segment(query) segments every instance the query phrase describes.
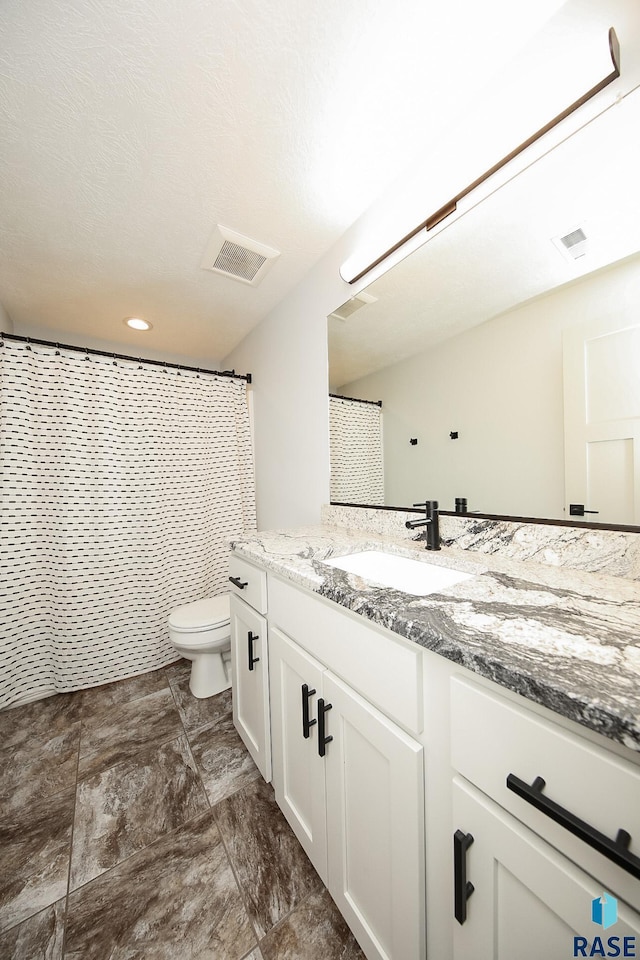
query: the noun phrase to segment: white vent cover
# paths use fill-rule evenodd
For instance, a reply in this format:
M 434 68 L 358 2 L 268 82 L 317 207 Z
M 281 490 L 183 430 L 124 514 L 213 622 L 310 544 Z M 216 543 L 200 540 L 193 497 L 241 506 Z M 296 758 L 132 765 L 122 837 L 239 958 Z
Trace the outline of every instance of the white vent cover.
M 566 259 L 572 260 L 576 260 L 587 254 L 587 237 L 582 227 L 576 227 L 564 235 L 559 237 L 552 238 L 553 243 Z
M 366 305 L 377 301 L 376 297 L 363 291 L 351 298 L 336 309 L 330 316 L 342 321 L 346 321 L 352 314 Z
M 255 286 L 260 282 L 276 258 L 280 255 L 279 251 L 237 233 L 221 225 L 217 225 L 216 229 L 206 249 L 201 262 L 201 267 L 250 285 Z

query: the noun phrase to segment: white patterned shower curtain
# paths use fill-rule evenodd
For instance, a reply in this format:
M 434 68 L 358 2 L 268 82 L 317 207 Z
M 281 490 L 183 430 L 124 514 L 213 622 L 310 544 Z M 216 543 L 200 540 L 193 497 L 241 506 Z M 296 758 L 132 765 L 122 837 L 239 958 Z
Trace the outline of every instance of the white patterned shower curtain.
M 384 505 L 384 483 L 382 410 L 379 405 L 358 400 L 329 396 L 330 422 L 330 457 L 331 469 L 330 497 L 333 502 Z
M 229 540 L 246 529 L 255 529 L 255 500 L 249 419 L 244 381 L 32 346 L 7 341 L 0 351 L 0 452 L 1 456 L 0 595 L 0 706 L 109 682 L 158 668 L 177 658 L 168 636 L 167 618 L 173 606 L 226 591 Z

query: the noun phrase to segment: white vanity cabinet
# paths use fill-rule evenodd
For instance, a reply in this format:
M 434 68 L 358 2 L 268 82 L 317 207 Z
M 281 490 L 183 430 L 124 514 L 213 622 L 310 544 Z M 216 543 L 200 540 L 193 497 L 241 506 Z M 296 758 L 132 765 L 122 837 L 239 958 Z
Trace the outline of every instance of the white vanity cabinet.
M 454 882 L 456 920 L 453 935 L 453 960 L 537 960 L 588 955 L 594 939 L 599 936 L 606 952 L 592 954 L 604 956 L 640 956 L 640 894 L 638 843 L 640 839 L 640 768 L 596 744 L 464 677 L 451 677 L 451 760 L 456 773 L 453 779 Z M 606 929 L 592 922 L 591 901 L 606 894 L 618 900 L 618 921 Z M 615 843 L 620 827 L 632 835 L 630 870 L 625 869 L 625 845 Z M 574 935 L 587 939 L 587 953 L 574 953 Z M 624 938 L 634 937 L 634 952 L 624 953 Z M 618 938 L 608 947 L 608 937 Z
M 277 800 L 292 827 L 370 960 L 423 960 L 425 949 L 423 746 L 334 672 L 342 668 L 348 674 L 353 666 L 353 650 L 331 661 L 331 671 L 321 659 L 332 645 L 328 638 L 340 641 L 345 618 L 314 599 L 278 582 L 273 589 L 270 577 L 270 671 L 272 714 L 273 781 Z M 373 645 L 380 635 L 369 628 Z M 394 686 L 390 674 L 386 686 Z
M 460 884 L 472 883 L 474 890 L 467 902 L 460 896 L 461 922 L 454 922 L 453 943 L 453 960 L 560 960 L 577 956 L 589 956 L 595 937 L 600 937 L 605 953 L 595 951 L 594 956 L 640 956 L 640 916 L 618 899 L 616 924 L 606 930 L 592 922 L 591 902 L 606 892 L 611 895 L 617 893 L 586 873 L 479 791 L 462 779 L 456 778 L 453 785 L 454 823 L 464 825 L 457 840 L 462 846 Z M 574 953 L 574 936 L 584 939 L 585 953 Z M 634 938 L 635 951 L 624 953 L 624 937 Z M 466 847 L 465 838 L 474 837 L 471 845 Z M 608 937 L 617 938 L 609 946 Z
M 369 960 L 564 960 L 574 956 L 640 956 L 640 756 L 327 600 L 242 561 L 232 599 L 234 721 L 266 779 L 272 774 L 277 801 Z M 606 929 L 592 921 L 592 901 L 605 895 L 618 899 L 617 921 Z
M 328 884 L 327 861 L 326 793 L 325 778 L 326 765 L 317 748 L 317 706 L 317 701 L 322 695 L 322 679 L 325 667 L 275 627 L 271 627 L 269 636 L 273 785 L 278 803 L 308 856 L 325 884 Z
M 266 573 L 232 553 L 230 569 L 231 664 L 232 668 L 233 713 L 234 724 L 261 774 L 267 782 L 271 782 L 271 753 L 267 619 L 264 615 L 267 611 Z

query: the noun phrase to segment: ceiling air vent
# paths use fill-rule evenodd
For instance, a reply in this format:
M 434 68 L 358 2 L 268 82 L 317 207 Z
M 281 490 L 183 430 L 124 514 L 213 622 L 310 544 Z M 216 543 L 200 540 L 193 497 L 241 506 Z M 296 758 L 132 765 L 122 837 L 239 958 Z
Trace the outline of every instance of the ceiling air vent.
M 345 321 L 354 313 L 366 305 L 377 301 L 377 298 L 363 291 L 347 301 L 337 308 L 330 316 L 339 320 Z
M 576 260 L 587 254 L 587 237 L 584 231 L 581 227 L 576 227 L 564 236 L 553 238 L 552 241 L 557 248 L 563 255 L 567 259 Z
M 207 247 L 201 263 L 201 267 L 250 285 L 255 286 L 262 280 L 265 274 L 280 253 L 274 249 L 235 232 L 218 224 Z

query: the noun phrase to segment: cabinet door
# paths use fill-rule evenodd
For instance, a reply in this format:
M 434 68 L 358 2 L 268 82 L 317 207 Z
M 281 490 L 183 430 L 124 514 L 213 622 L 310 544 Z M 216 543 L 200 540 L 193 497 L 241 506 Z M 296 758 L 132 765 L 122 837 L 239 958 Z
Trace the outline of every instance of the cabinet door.
M 327 829 L 328 841 L 329 890 L 370 960 L 423 960 L 425 949 L 424 821 L 423 747 L 327 671 L 323 678 L 324 706 L 332 705 L 325 715 L 325 734 L 333 738 L 326 746 Z
M 269 714 L 269 687 L 267 629 L 266 619 L 237 597 L 230 595 L 233 719 L 234 724 L 262 775 L 268 783 L 271 779 L 271 744 Z
M 454 960 L 557 960 L 578 956 L 635 956 L 637 951 L 625 954 L 623 937 L 636 936 L 635 947 L 640 946 L 640 915 L 618 901 L 618 922 L 606 929 L 592 922 L 592 900 L 611 893 L 513 817 L 465 781 L 455 778 L 453 787 L 454 809 L 454 829 L 474 838 L 463 860 L 465 875 L 458 874 L 458 883 L 470 882 L 475 888 L 466 902 L 467 916 L 462 924 L 453 919 L 453 895 L 451 908 L 454 927 Z M 580 937 L 579 948 L 574 952 L 574 937 Z M 592 953 L 596 936 L 601 942 Z M 619 939 L 608 944 L 609 936 Z
M 325 884 L 327 880 L 325 769 L 317 748 L 317 701 L 322 695 L 322 675 L 324 667 L 277 628 L 270 628 L 269 638 L 270 678 L 272 711 L 271 718 L 273 770 L 273 783 L 277 801 L 297 837 Z

